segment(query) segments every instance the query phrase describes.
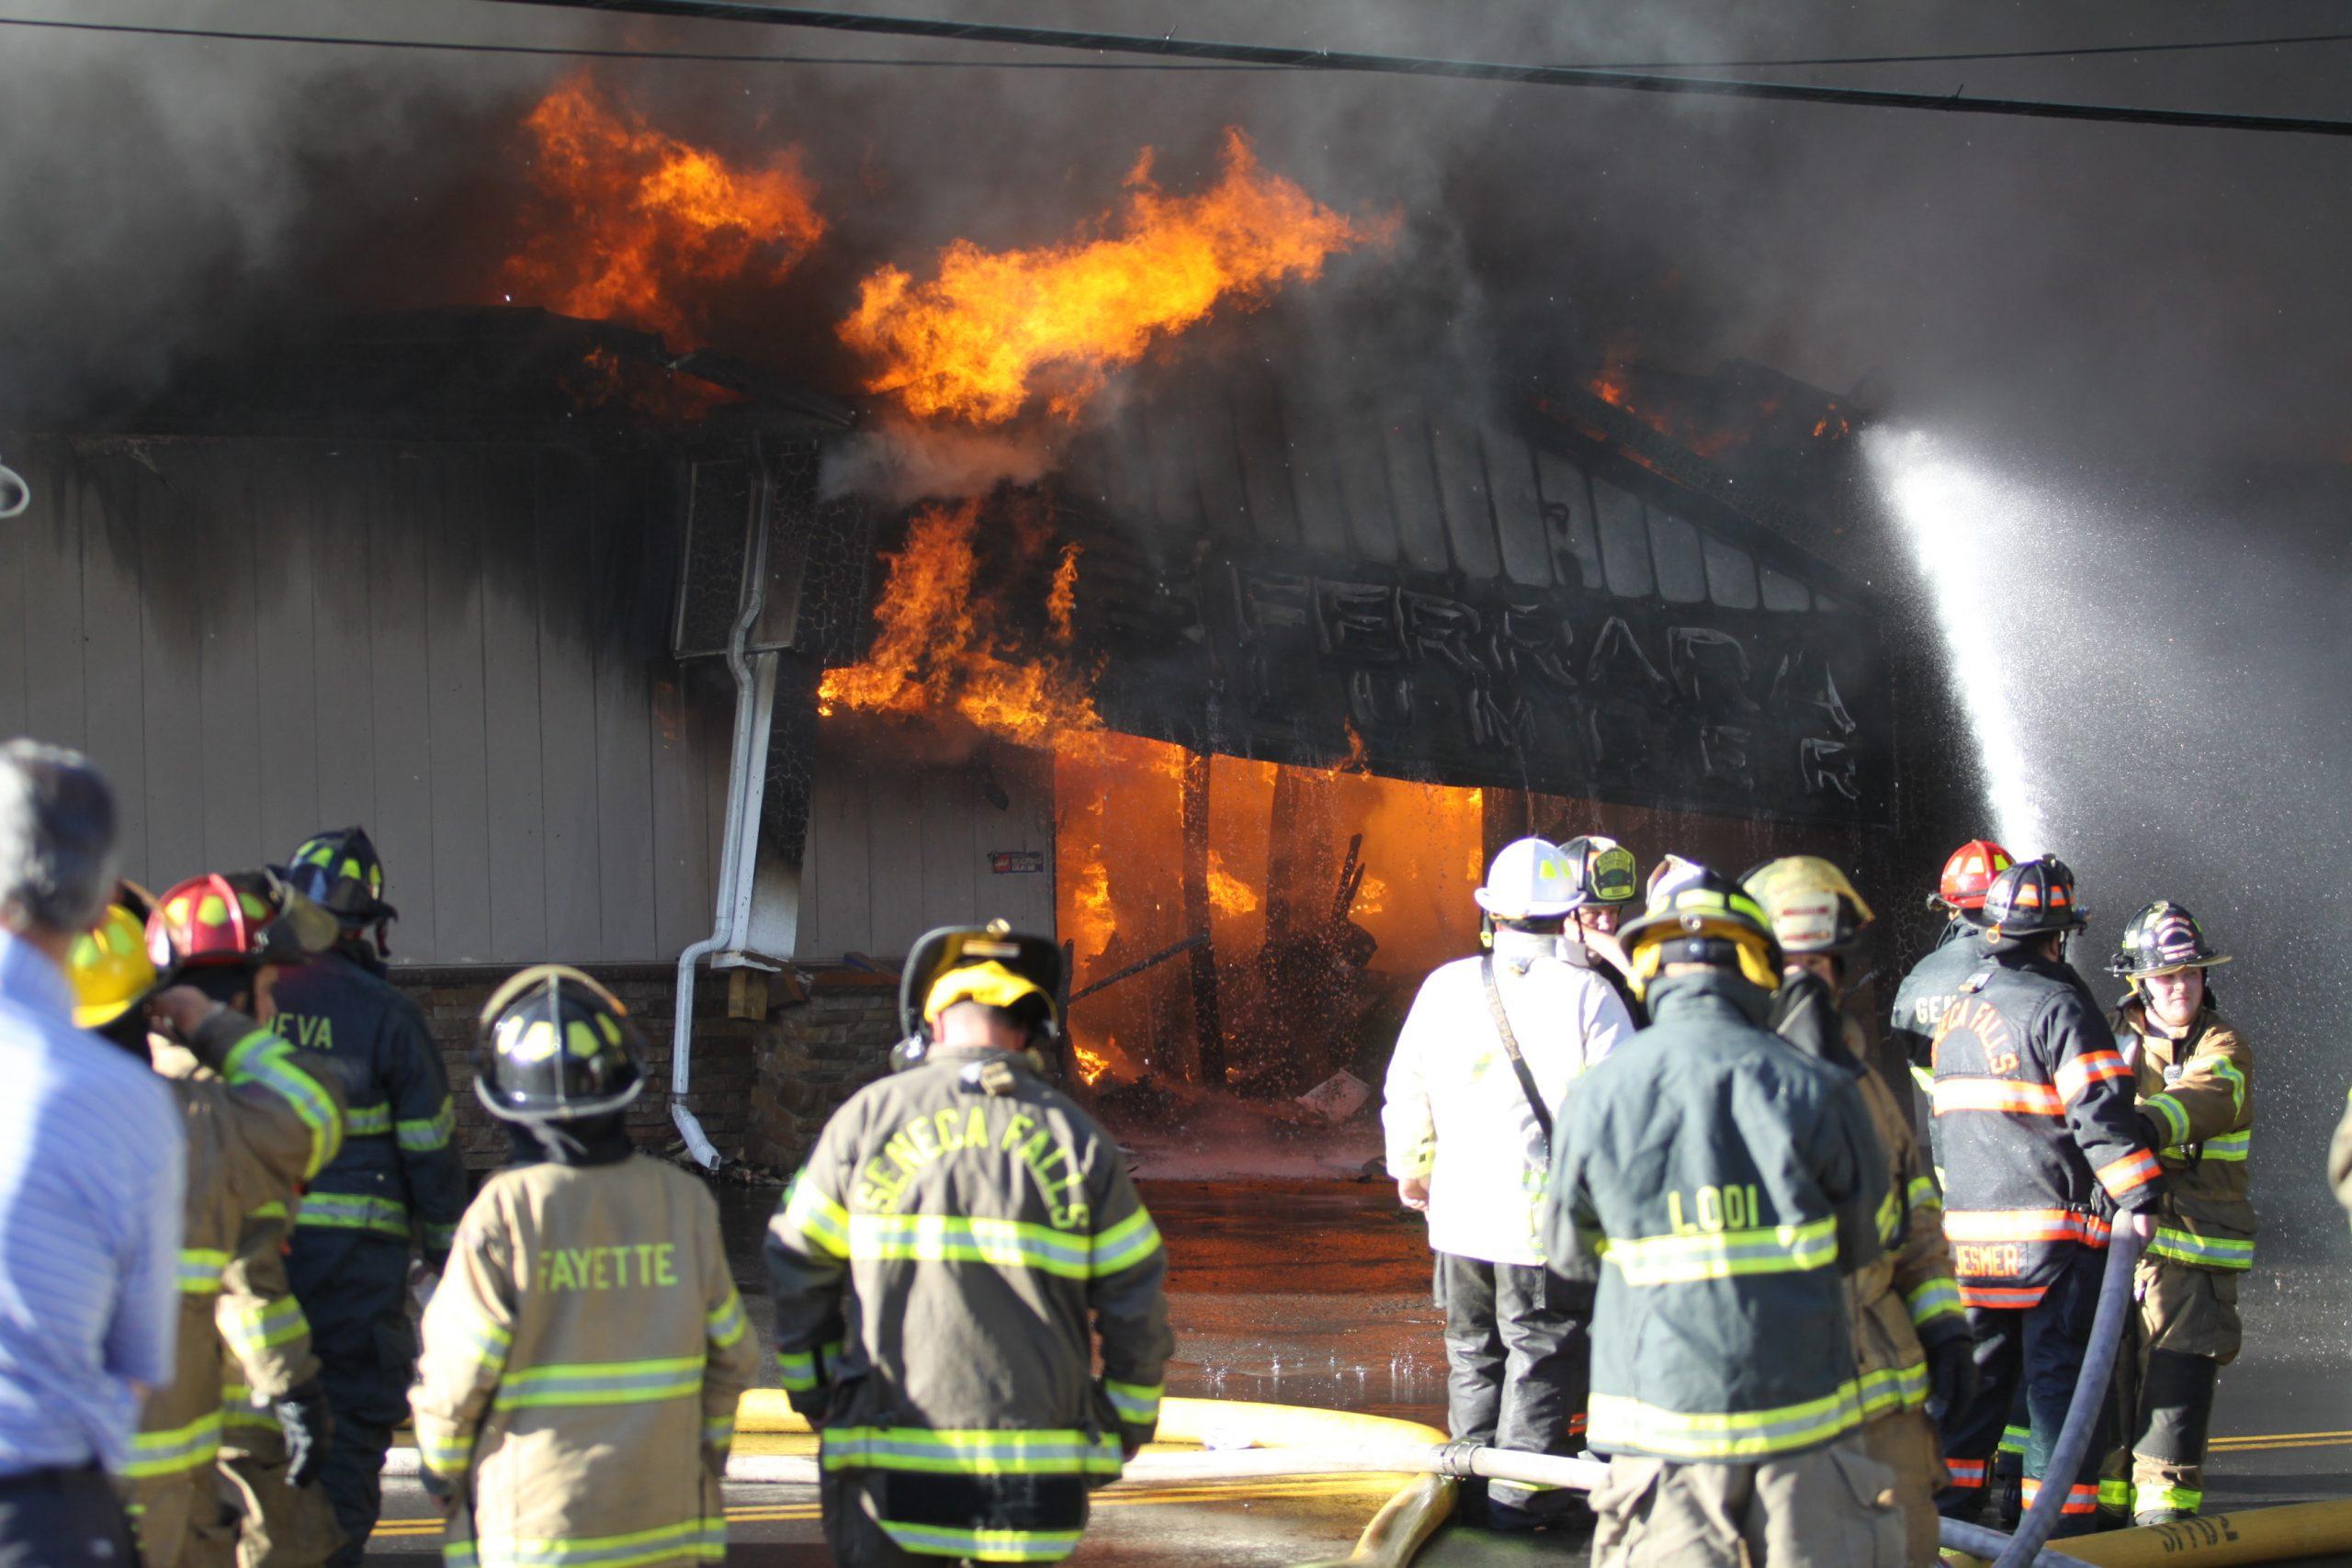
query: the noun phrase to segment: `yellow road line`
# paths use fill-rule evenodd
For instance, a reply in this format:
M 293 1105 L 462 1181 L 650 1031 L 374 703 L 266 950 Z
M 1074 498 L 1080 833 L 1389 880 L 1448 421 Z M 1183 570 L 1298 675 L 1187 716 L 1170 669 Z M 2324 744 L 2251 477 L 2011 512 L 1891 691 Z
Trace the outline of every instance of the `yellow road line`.
M 1394 1491 L 1397 1476 L 1351 1475 L 1272 1483 L 1197 1483 L 1161 1488 L 1113 1491 L 1095 1495 L 1091 1500 L 1095 1507 L 1147 1506 L 1238 1501 L 1309 1500 Z M 815 1521 L 820 1516 L 816 1503 L 746 1506 L 727 1510 L 729 1522 L 759 1523 Z M 404 1539 L 440 1535 L 443 1527 L 438 1519 L 403 1518 L 379 1521 L 376 1535 Z

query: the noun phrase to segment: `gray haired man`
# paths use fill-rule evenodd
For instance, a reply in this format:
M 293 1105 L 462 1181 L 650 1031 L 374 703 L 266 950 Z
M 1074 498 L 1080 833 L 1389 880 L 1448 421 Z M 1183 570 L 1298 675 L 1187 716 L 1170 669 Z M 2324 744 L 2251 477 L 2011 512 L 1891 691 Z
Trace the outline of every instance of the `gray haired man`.
M 135 1560 L 124 1513 L 104 1472 L 127 1463 L 141 1392 L 170 1381 L 177 1312 L 176 1280 L 185 1176 L 184 1134 L 165 1089 L 145 1063 L 74 1027 L 66 959 L 113 889 L 114 802 L 102 776 L 79 754 L 19 739 L 0 746 L 0 1079 L 12 1087 L 0 1100 L 0 1295 L 16 1305 L 0 1318 L 0 1568 L 130 1568 Z

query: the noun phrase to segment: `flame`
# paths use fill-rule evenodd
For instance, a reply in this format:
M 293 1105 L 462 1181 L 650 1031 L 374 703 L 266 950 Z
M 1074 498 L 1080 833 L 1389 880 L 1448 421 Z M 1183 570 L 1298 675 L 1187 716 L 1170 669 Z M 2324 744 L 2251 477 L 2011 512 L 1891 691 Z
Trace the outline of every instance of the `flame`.
M 1367 872 L 1364 875 L 1351 910 L 1351 915 L 1359 916 L 1378 914 L 1385 912 L 1390 889 L 1387 882 L 1380 876 Z
M 535 173 L 540 199 L 534 229 L 503 265 L 503 281 L 509 294 L 571 316 L 625 321 L 689 345 L 695 341 L 694 322 L 682 295 L 695 287 L 750 276 L 776 283 L 805 257 L 827 230 L 795 147 L 772 153 L 758 166 L 740 165 L 651 127 L 628 105 L 608 97 L 584 69 L 558 83 L 523 121 L 536 152 Z
M 1328 255 L 1392 235 L 1395 220 L 1361 224 L 1316 202 L 1293 182 L 1263 171 L 1240 130 L 1227 129 L 1219 181 L 1193 196 L 1168 196 L 1152 180 L 1150 150 L 1146 148 L 1129 175 L 1114 233 L 1033 249 L 991 253 L 959 238 L 940 254 L 934 276 L 920 284 L 897 266 L 885 265 L 864 279 L 858 308 L 837 330 L 847 345 L 880 362 L 865 388 L 897 396 L 916 415 L 996 424 L 1012 419 L 1042 389 L 1055 412 L 1070 419 L 1114 370 L 1138 361 L 1153 341 L 1203 321 L 1222 299 L 1247 310 L 1262 304 L 1280 283 L 1318 276 Z
M 1072 1041 L 1072 1054 L 1081 1083 L 1091 1086 L 1101 1078 L 1110 1065 L 1109 1058 L 1105 1055 L 1090 1049 L 1085 1044 Z
M 866 659 L 857 665 L 828 670 L 820 680 L 819 713 L 829 717 L 845 709 L 929 720 L 951 713 L 986 733 L 1028 748 L 1046 749 L 1103 731 L 1083 678 L 1055 658 L 1018 658 L 981 619 L 983 599 L 974 593 L 979 502 L 968 502 L 953 506 L 927 508 L 915 515 L 905 547 L 884 555 L 886 579 L 877 611 L 878 629 Z M 1067 572 L 1074 597 L 1077 557 L 1071 553 L 1055 576 L 1057 592 Z
M 1111 899 L 1108 873 L 1099 844 L 1091 851 L 1080 867 L 1077 882 L 1073 889 L 1074 927 L 1070 934 L 1076 957 L 1089 962 L 1101 956 L 1117 932 L 1117 917 Z
M 1073 639 L 1072 616 L 1075 609 L 1079 558 L 1081 552 L 1080 545 L 1072 543 L 1064 545 L 1061 559 L 1056 570 L 1046 602 L 1046 608 L 1053 638 L 1057 645 L 1069 647 Z
M 1246 915 L 1259 909 L 1260 899 L 1256 892 L 1245 882 L 1227 871 L 1220 854 L 1212 848 L 1207 856 L 1207 891 L 1211 905 L 1216 912 L 1229 916 Z

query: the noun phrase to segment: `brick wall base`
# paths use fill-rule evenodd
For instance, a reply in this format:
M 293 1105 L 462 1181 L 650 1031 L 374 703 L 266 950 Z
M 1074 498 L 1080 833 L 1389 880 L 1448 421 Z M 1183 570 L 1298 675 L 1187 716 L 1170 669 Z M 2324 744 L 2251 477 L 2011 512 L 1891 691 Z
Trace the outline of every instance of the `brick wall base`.
M 723 1156 L 789 1173 L 797 1168 L 828 1116 L 856 1089 L 887 1071 L 888 1051 L 897 1039 L 896 977 L 844 971 L 813 974 L 805 1001 L 793 1002 L 781 977 L 770 987 L 771 1006 L 763 1019 L 730 1018 L 727 977 L 704 972 L 695 987 L 692 1088 L 684 1101 Z M 474 1030 L 481 1006 L 511 972 L 503 969 L 418 967 L 393 970 L 392 979 L 421 1006 L 447 1067 L 457 1115 L 458 1145 L 469 1168 L 481 1172 L 505 1163 L 510 1147 L 504 1129 L 483 1110 L 472 1092 Z M 679 1140 L 670 1113 L 674 971 L 663 965 L 592 967 L 589 972 L 623 1001 L 643 1037 L 647 1086 L 629 1111 L 629 1130 L 640 1147 L 659 1152 Z

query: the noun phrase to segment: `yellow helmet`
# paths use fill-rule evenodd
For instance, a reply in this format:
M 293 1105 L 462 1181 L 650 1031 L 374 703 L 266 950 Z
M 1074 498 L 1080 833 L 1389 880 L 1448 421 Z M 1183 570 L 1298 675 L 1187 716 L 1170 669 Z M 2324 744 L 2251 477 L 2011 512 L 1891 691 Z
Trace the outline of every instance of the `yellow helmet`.
M 74 940 L 66 967 L 75 1000 L 73 1021 L 82 1029 L 97 1029 L 114 1021 L 153 989 L 159 975 L 147 949 L 144 922 L 129 908 L 111 904 L 93 927 Z
M 1875 916 L 1844 873 L 1835 863 L 1815 855 L 1795 855 L 1774 859 L 1750 871 L 1742 881 L 1747 891 L 1765 908 L 1772 930 L 1785 954 L 1846 953 L 1855 944 Z
M 1783 956 L 1762 908 L 1743 888 L 1707 868 L 1687 863 L 1687 874 L 1657 882 L 1644 915 L 1624 927 L 1620 934 L 1637 996 L 1646 996 L 1648 986 L 1668 963 L 1694 962 L 1736 968 L 1744 978 L 1768 992 L 1780 987 Z

